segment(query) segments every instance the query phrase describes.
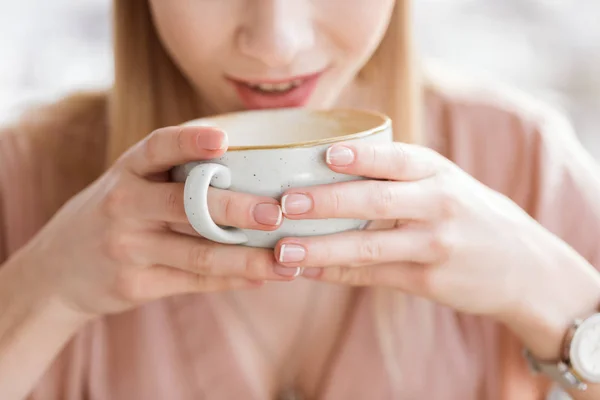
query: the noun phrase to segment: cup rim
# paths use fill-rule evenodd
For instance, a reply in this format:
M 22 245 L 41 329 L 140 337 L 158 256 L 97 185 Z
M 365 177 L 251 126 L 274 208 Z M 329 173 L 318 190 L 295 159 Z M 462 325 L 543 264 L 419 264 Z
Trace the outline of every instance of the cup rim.
M 332 138 L 317 139 L 306 141 L 302 141 L 283 144 L 265 145 L 229 146 L 226 151 L 260 150 L 298 148 L 313 147 L 313 146 L 336 143 L 365 137 L 378 133 L 390 128 L 392 122 L 390 117 L 378 111 L 354 108 L 332 108 L 330 109 L 304 109 L 307 111 L 318 113 L 347 112 L 369 115 L 380 119 L 381 123 L 369 129 L 345 135 L 330 137 Z M 261 112 L 275 111 L 296 110 L 293 108 L 279 108 L 277 109 L 247 110 L 230 112 L 208 117 L 199 118 L 185 122 L 180 126 L 193 126 L 192 124 L 199 121 L 204 121 L 215 120 L 258 111 Z

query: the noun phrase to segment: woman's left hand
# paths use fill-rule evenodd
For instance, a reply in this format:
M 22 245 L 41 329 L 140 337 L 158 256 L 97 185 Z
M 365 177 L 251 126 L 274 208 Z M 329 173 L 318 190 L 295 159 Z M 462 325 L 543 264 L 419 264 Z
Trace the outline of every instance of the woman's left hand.
M 562 289 L 578 291 L 582 279 L 568 280 L 577 271 L 588 279 L 597 272 L 570 247 L 543 227 L 507 197 L 489 188 L 434 151 L 424 147 L 399 143 L 379 145 L 378 144 L 334 144 L 327 153 L 327 162 L 332 170 L 340 173 L 363 176 L 371 179 L 291 190 L 281 199 L 285 215 L 289 219 L 352 218 L 376 221 L 369 229 L 319 237 L 287 238 L 280 241 L 274 251 L 282 266 L 303 267 L 303 275 L 308 278 L 351 285 L 392 287 L 419 296 L 423 296 L 463 312 L 485 315 L 505 315 L 512 312 L 524 302 L 545 302 Z M 388 223 L 384 230 L 375 227 L 382 223 Z M 531 290 L 542 285 L 544 289 Z

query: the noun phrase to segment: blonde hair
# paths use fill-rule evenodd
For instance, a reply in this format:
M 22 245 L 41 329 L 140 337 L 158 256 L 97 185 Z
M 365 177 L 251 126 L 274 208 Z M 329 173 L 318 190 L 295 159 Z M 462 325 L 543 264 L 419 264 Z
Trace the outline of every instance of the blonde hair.
M 110 97 L 110 129 L 107 146 L 107 162 L 111 163 L 130 147 L 155 129 L 180 123 L 200 117 L 201 102 L 191 85 L 171 59 L 161 42 L 154 26 L 148 0 L 132 0 L 122 1 L 114 0 L 113 6 L 115 78 Z M 371 59 L 360 73 L 361 79 L 371 82 L 382 81 L 382 74 L 392 82 L 383 82 L 393 93 L 385 93 L 384 111 L 393 118 L 397 141 L 418 142 L 420 129 L 419 97 L 418 82 L 412 48 L 410 0 L 397 0 L 385 37 Z
M 110 130 L 107 145 L 107 162 L 111 163 L 130 147 L 152 131 L 160 127 L 179 124 L 185 121 L 200 117 L 201 101 L 197 96 L 188 80 L 184 77 L 164 48 L 156 32 L 147 0 L 115 0 L 113 4 L 114 16 L 115 68 L 115 82 L 110 98 Z M 379 85 L 381 99 L 375 100 L 381 110 L 392 117 L 396 141 L 420 142 L 421 125 L 420 104 L 420 87 L 413 48 L 410 0 L 397 0 L 385 35 L 378 48 L 356 78 L 366 85 Z M 378 289 L 374 293 L 375 320 L 382 350 L 388 369 L 394 375 L 399 374 L 397 343 L 401 322 L 402 295 L 396 291 Z M 422 310 L 422 315 L 432 315 L 431 310 Z M 432 332 L 434 327 L 430 326 L 424 330 Z M 391 381 L 398 383 L 398 378 Z

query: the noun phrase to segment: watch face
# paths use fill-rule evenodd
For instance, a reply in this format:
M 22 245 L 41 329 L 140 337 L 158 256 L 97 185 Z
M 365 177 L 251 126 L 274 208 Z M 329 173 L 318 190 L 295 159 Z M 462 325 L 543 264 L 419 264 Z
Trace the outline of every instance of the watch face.
M 578 327 L 572 340 L 570 354 L 572 367 L 578 375 L 586 381 L 592 383 L 600 383 L 600 313 L 587 319 Z

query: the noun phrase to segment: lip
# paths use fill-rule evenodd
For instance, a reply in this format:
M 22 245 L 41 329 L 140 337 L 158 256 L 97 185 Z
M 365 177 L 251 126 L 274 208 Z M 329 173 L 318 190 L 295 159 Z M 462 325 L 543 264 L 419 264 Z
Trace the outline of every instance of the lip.
M 285 78 L 274 79 L 270 78 L 246 79 L 229 77 L 227 78 L 234 86 L 242 102 L 247 109 L 293 108 L 294 107 L 301 107 L 307 104 L 316 87 L 319 79 L 325 71 Z M 248 84 L 261 84 L 265 83 L 276 84 L 294 81 L 295 80 L 303 80 L 300 85 L 284 93 L 262 93 L 249 87 Z

